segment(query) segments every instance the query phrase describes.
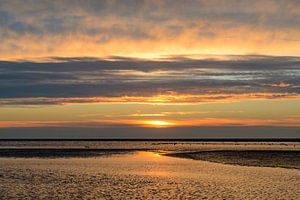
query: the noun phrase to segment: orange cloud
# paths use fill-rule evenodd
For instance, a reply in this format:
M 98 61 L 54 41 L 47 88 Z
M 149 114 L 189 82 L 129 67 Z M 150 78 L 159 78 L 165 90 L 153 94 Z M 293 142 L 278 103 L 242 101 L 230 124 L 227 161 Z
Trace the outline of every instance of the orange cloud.
M 300 119 L 277 119 L 273 120 L 265 119 L 236 119 L 214 118 L 203 118 L 205 119 L 183 120 L 102 120 L 80 121 L 0 121 L 0 128 L 33 127 L 89 127 L 93 128 L 126 126 L 157 128 L 179 127 L 202 126 L 264 126 L 271 126 L 278 127 L 276 126 L 293 127 L 300 127 Z
M 145 96 L 131 96 L 109 97 L 92 97 L 60 98 L 4 98 L 0 99 L 0 105 L 30 105 L 37 106 L 45 104 L 51 105 L 60 104 L 66 104 L 89 103 L 131 103 L 154 104 L 182 104 L 216 102 L 229 102 L 243 100 L 247 99 L 252 100 L 263 100 L 274 99 L 279 100 L 296 99 L 300 99 L 300 95 L 292 93 L 256 93 L 234 94 L 182 94 L 173 93 L 165 95 Z
M 299 4 L 294 1 L 285 0 L 282 4 L 275 1 L 259 1 L 243 2 L 229 1 L 225 4 L 218 1 L 197 1 L 185 2 L 183 7 L 181 1 L 174 1 L 171 6 L 167 2 L 153 1 L 144 1 L 132 5 L 122 1 L 95 3 L 88 1 L 84 4 L 65 1 L 61 2 L 38 2 L 25 4 L 5 2 L 1 5 L 10 17 L 3 21 L 0 34 L 1 38 L 0 58 L 7 60 L 20 59 L 36 57 L 61 56 L 87 56 L 104 57 L 110 55 L 117 55 L 149 58 L 158 57 L 162 55 L 203 54 L 254 54 L 289 55 L 300 55 L 299 44 Z M 53 9 L 47 9 L 48 5 Z
M 266 84 L 269 86 L 276 87 L 296 87 L 294 85 L 282 82 L 278 83 L 270 84 Z

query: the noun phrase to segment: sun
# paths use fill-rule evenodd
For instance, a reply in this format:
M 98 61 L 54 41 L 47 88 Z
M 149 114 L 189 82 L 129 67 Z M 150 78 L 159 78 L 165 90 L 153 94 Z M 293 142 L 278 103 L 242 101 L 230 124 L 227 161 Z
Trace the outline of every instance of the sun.
M 153 127 L 168 127 L 174 125 L 174 123 L 166 121 L 156 120 L 149 120 L 151 121 L 146 121 L 144 122 L 145 124 L 150 126 Z

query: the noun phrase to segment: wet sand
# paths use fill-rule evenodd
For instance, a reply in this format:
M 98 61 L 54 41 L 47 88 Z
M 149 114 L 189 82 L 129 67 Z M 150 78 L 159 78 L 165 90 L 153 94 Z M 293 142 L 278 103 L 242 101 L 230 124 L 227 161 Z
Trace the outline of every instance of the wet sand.
M 299 143 L 252 143 L 168 143 L 164 142 L 104 143 L 74 143 L 62 146 L 56 143 L 51 143 L 46 145 L 42 143 L 29 144 L 23 143 L 9 143 L 0 147 L 0 199 L 145 199 L 297 199 L 300 195 Z
M 115 154 L 124 154 L 133 152 L 138 151 L 142 150 L 140 149 L 92 149 L 76 148 L 68 149 L 64 148 L 60 149 L 54 148 L 36 148 L 32 149 L 28 148 L 23 149 L 23 148 L 17 148 L 6 149 L 2 148 L 1 150 L 0 148 L 0 157 L 24 158 L 69 158 L 80 157 L 84 158 L 86 157 L 90 157 L 109 156 Z
M 45 159 L 37 158 L 0 158 L 0 199 L 297 199 L 300 194 L 299 190 L 300 178 L 300 170 L 292 169 L 262 167 L 251 167 L 227 165 L 203 161 L 170 157 L 151 152 L 137 152 L 129 154 L 115 154 L 108 157 L 66 158 Z
M 161 150 L 155 150 L 162 155 L 167 156 L 207 161 L 219 163 L 237 165 L 246 166 L 269 167 L 280 167 L 285 168 L 300 169 L 300 151 L 296 150 L 207 150 L 187 152 L 186 151 L 182 152 L 174 151 L 176 152 Z M 53 148 L 36 148 L 32 149 L 28 148 L 20 148 L 4 149 L 3 147 L 0 151 L 0 157 L 25 158 L 70 158 L 83 157 L 81 158 L 89 157 L 110 156 L 116 154 L 126 154 L 133 153 L 137 151 L 154 151 L 147 149 L 100 149 L 78 148 L 67 149 L 65 148 L 61 149 Z
M 219 163 L 237 165 L 246 166 L 269 167 L 276 167 L 289 168 L 300 169 L 300 151 L 273 150 L 219 150 L 215 151 L 205 151 L 191 152 L 169 153 L 164 155 L 176 157 L 187 158 L 197 160 L 201 160 Z

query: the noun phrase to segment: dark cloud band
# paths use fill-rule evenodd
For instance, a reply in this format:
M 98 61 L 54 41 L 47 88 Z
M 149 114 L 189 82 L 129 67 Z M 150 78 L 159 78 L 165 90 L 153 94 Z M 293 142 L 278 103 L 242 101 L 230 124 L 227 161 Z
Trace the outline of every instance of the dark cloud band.
M 212 96 L 221 95 L 217 98 L 222 98 L 222 94 L 233 95 L 264 93 L 274 94 L 273 98 L 300 94 L 300 57 L 244 56 L 232 56 L 225 59 L 191 59 L 184 57 L 179 57 L 166 60 L 141 60 L 129 58 L 112 58 L 108 59 L 86 58 L 49 58 L 50 62 L 0 62 L 0 96 L 2 103 L 10 98 L 78 98 L 101 97 L 119 97 L 128 96 L 143 97 L 159 95 L 179 94 L 190 95 L 210 95 Z

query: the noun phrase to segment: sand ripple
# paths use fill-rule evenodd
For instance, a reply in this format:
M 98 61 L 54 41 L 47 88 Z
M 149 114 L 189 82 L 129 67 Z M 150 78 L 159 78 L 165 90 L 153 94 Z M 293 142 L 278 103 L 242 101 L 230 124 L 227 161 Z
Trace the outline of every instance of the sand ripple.
M 111 157 L 83 158 L 77 158 L 71 159 L 65 158 L 55 159 L 19 158 L 15 159 L 11 158 L 0 158 L 0 199 L 121 199 L 297 199 L 300 195 L 299 189 L 300 181 L 300 171 L 293 169 L 267 168 L 234 166 L 207 162 L 161 156 L 148 152 L 142 152 L 138 153 L 125 155 L 115 155 Z

